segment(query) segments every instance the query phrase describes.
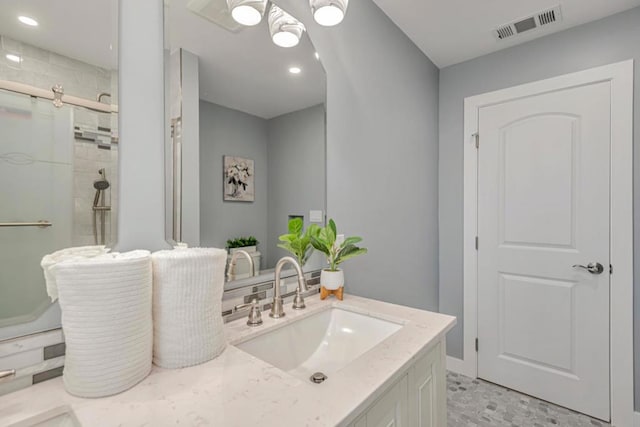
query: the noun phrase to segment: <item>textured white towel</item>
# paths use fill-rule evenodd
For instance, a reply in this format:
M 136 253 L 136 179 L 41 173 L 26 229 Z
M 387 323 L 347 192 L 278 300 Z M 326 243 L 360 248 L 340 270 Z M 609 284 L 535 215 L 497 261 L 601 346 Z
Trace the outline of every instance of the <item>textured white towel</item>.
M 105 248 L 105 246 L 84 246 L 80 247 L 73 247 L 60 250 L 48 255 L 44 256 L 41 262 L 41 266 L 44 272 L 47 293 L 54 303 L 58 297 L 58 292 L 56 284 L 55 276 L 52 272 L 52 268 L 58 263 L 64 261 L 77 259 L 90 258 L 108 253 L 109 249 Z
M 179 368 L 199 364 L 217 357 L 224 349 L 227 343 L 224 335 L 221 305 L 226 257 L 226 251 L 221 249 L 203 248 L 183 248 L 176 250 L 168 250 L 152 253 L 153 270 L 154 364 L 166 368 Z
M 126 253 L 103 254 L 92 258 L 75 259 L 60 262 L 51 269 L 57 283 L 62 314 L 62 325 L 65 336 L 66 352 L 63 380 L 68 393 L 83 397 L 101 397 L 119 393 L 135 385 L 147 376 L 151 370 L 153 329 L 152 324 L 152 271 L 149 251 L 133 251 Z

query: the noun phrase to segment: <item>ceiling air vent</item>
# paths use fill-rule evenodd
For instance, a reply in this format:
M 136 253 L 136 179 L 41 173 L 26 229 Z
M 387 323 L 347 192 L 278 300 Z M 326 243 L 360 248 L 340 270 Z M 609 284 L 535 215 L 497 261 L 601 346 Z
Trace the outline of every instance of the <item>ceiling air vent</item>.
M 238 32 L 245 28 L 234 20 L 229 12 L 226 0 L 190 0 L 186 7 L 192 12 L 210 21 L 231 32 Z
M 562 20 L 561 10 L 559 5 L 539 12 L 533 15 L 502 25 L 495 29 L 494 34 L 499 41 L 531 30 L 557 22 Z
M 538 21 L 541 26 L 553 23 L 561 20 L 560 6 L 556 6 L 555 8 L 549 9 L 538 13 L 537 17 Z
M 506 25 L 500 27 L 496 29 L 497 37 L 501 40 L 514 35 L 514 31 L 510 25 Z

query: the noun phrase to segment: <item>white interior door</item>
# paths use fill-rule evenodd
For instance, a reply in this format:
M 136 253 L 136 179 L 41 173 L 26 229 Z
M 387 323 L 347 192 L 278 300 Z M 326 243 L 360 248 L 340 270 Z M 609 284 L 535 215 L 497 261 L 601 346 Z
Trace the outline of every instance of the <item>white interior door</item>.
M 608 81 L 536 95 L 482 108 L 479 112 L 478 217 L 479 248 L 478 253 L 478 376 L 485 379 L 604 420 L 610 420 L 609 359 L 609 207 L 611 87 Z M 601 273 L 572 266 L 598 263 L 604 267 Z

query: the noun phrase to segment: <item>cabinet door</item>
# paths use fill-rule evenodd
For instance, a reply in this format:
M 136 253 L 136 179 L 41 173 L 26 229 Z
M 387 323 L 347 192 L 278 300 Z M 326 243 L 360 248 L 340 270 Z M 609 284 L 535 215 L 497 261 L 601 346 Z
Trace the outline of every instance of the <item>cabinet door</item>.
M 414 364 L 414 377 L 412 383 L 411 398 L 416 407 L 412 409 L 412 415 L 417 417 L 416 427 L 438 427 L 446 425 L 446 379 L 441 354 L 441 346 L 439 345 Z
M 370 407 L 366 413 L 366 427 L 410 427 L 408 421 L 408 384 L 406 375 L 387 392 L 375 403 Z

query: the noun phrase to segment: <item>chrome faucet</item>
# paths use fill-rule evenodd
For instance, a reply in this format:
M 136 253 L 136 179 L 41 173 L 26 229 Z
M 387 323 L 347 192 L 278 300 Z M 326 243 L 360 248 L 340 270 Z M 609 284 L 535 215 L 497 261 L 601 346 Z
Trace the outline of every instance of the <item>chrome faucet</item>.
M 283 300 L 281 296 L 280 277 L 283 266 L 288 263 L 294 266 L 297 273 L 298 279 L 298 286 L 294 300 L 293 307 L 295 309 L 301 309 L 305 308 L 304 300 L 301 294 L 301 292 L 308 290 L 301 267 L 295 259 L 291 257 L 282 257 L 277 263 L 275 269 L 274 295 L 271 309 L 269 316 L 273 318 L 285 317 L 285 313 L 283 307 Z
M 235 268 L 238 255 L 242 255 L 248 260 L 249 264 L 249 268 L 251 273 L 252 278 L 255 274 L 255 269 L 253 260 L 250 254 L 246 251 L 242 250 L 238 250 L 232 254 L 227 273 L 227 281 L 235 280 Z

